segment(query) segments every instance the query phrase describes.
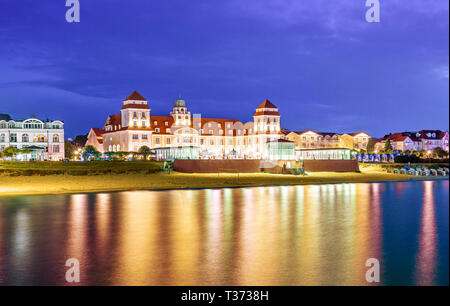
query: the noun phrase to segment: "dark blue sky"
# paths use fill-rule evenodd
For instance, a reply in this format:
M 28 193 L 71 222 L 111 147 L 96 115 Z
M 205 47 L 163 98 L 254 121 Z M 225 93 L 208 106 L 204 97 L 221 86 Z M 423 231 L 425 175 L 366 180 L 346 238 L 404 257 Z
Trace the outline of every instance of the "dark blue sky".
M 431 129 L 449 129 L 449 8 L 447 0 L 381 0 L 381 23 L 365 22 L 365 0 L 182 0 L 81 0 L 81 22 L 69 24 L 65 19 L 65 0 L 0 0 L 0 113 L 8 113 L 15 118 L 25 118 L 33 114 L 41 118 L 61 119 L 66 122 L 66 135 L 70 137 L 88 132 L 91 127 L 102 127 L 108 114 L 119 113 L 121 101 L 135 89 L 148 99 L 153 115 L 167 115 L 179 93 L 186 99 L 190 111 L 208 117 L 236 118 L 246 122 L 251 120 L 255 107 L 267 98 L 280 108 L 283 127 L 294 130 L 313 129 L 324 131 L 348 132 L 365 130 L 377 137 L 392 131 Z

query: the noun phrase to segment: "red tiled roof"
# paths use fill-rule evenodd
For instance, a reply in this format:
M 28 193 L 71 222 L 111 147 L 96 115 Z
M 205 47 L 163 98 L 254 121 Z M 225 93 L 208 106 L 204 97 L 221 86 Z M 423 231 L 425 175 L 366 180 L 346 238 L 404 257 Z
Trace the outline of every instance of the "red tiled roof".
M 121 125 L 121 115 L 119 114 L 116 114 L 108 116 L 107 122 L 109 121 L 108 125 Z
M 121 109 L 121 110 L 126 109 L 130 109 L 128 108 L 135 109 L 150 109 L 150 107 L 146 104 L 124 104 Z
M 420 135 L 419 138 L 424 139 L 440 139 L 445 136 L 445 132 L 443 132 L 439 130 L 421 130 L 420 132 L 419 130 Z M 430 137 L 426 134 L 434 134 L 437 136 L 435 137 Z
M 268 100 L 266 99 L 265 101 L 260 104 L 257 108 L 257 109 L 272 108 L 278 108 L 275 105 Z
M 169 134 L 166 129 L 168 129 L 173 125 L 174 121 L 174 120 L 172 116 L 152 116 L 150 117 L 151 123 L 151 128 L 154 129 L 154 134 Z M 155 128 L 159 128 L 159 132 L 156 132 Z M 166 126 L 165 122 L 168 122 L 168 125 Z M 156 124 L 155 126 L 155 122 L 156 120 Z
M 101 137 L 104 132 L 105 131 L 98 128 L 92 128 L 93 131 L 97 137 Z
M 132 100 L 143 101 L 147 101 L 143 96 L 136 91 L 132 91 L 134 92 L 128 96 L 124 101 Z
M 387 135 L 381 138 L 374 141 L 374 143 L 382 142 L 388 140 L 386 139 L 390 139 L 391 142 L 401 142 L 405 140 L 407 138 L 414 140 L 412 136 L 405 135 L 402 133 L 395 133 L 393 134 Z
M 276 116 L 280 116 L 280 113 L 279 112 L 271 111 L 259 111 L 257 110 L 253 116 L 270 115 Z

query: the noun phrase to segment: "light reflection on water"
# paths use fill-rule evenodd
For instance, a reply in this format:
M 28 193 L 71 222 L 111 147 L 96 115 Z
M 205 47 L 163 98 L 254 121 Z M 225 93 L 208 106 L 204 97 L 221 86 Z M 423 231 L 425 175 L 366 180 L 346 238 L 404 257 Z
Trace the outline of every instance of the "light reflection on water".
M 142 191 L 111 193 L 0 198 L 0 284 L 65 284 L 65 260 L 73 257 L 79 259 L 81 266 L 81 284 L 86 285 L 369 285 L 365 280 L 367 258 L 380 259 L 382 284 L 427 285 L 433 284 L 448 285 L 448 181 L 420 182 L 374 183 L 221 189 L 166 191 Z

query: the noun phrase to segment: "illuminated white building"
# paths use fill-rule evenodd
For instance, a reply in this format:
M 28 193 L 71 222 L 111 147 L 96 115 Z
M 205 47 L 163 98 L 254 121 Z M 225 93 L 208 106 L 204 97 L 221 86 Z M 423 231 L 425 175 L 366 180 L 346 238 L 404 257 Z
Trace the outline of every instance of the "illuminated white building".
M 192 148 L 196 152 L 195 156 L 202 158 L 222 159 L 227 158 L 245 158 L 252 159 L 267 158 L 267 142 L 279 139 L 283 136 L 280 124 L 280 116 L 277 106 L 266 100 L 257 107 L 252 121 L 245 123 L 233 119 L 204 118 L 199 114 L 191 114 L 184 100 L 180 99 L 176 100 L 169 116 L 155 116 L 151 114 L 151 110 L 147 100 L 135 91 L 127 98 L 123 102 L 120 114 L 109 116 L 102 129 L 92 128 L 89 133 L 86 145 L 91 145 L 101 152 L 112 152 L 116 151 L 129 152 L 137 152 L 141 146 L 146 146 L 159 152 L 169 152 L 169 157 L 174 149 L 184 148 L 183 153 L 186 147 Z
M 33 117 L 25 120 L 14 120 L 8 115 L 4 114 L 0 114 L 0 152 L 6 148 L 11 146 L 20 149 L 28 148 L 32 152 L 25 154 L 18 154 L 16 158 L 20 160 L 60 160 L 64 159 L 64 123 L 58 120 L 54 121 L 47 120 L 43 121 Z

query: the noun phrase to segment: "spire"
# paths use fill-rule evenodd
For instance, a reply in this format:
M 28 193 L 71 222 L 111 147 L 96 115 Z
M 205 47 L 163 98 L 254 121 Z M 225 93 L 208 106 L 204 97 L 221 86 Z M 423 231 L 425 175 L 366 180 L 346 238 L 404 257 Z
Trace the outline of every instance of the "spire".
M 134 100 L 139 101 L 147 101 L 144 97 L 135 90 L 132 94 L 127 97 L 124 101 Z
M 257 109 L 266 108 L 278 108 L 275 105 L 268 100 L 267 99 L 257 107 Z

